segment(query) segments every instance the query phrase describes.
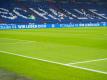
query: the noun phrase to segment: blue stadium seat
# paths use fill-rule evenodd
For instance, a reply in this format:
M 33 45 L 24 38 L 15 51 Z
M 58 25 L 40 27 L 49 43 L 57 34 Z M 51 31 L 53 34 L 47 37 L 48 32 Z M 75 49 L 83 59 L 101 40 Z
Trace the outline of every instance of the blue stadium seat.
M 107 20 L 107 10 L 105 7 L 104 9 L 102 5 L 101 5 L 90 3 L 85 4 L 83 3 L 77 3 L 73 4 L 65 3 L 57 3 L 41 2 L 35 2 L 37 3 L 31 2 L 30 3 L 27 1 L 22 2 L 18 1 L 20 2 L 14 1 L 15 2 L 11 1 L 7 1 L 7 3 L 4 2 L 6 1 L 2 1 L 0 4 L 0 22 L 7 23 L 34 23 L 38 24 L 49 23 L 53 24 L 60 23 L 88 23 L 93 22 L 91 23 L 102 22 L 106 22 Z

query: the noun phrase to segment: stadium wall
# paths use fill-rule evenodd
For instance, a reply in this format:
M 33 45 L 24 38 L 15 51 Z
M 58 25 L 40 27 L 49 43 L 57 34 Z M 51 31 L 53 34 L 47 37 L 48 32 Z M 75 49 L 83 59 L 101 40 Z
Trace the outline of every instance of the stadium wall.
M 84 23 L 70 24 L 33 24 L 35 23 L 27 24 L 0 24 L 0 30 L 5 29 L 27 29 L 40 28 L 66 28 L 79 27 L 106 27 L 107 26 L 107 22 L 103 22 L 99 23 Z

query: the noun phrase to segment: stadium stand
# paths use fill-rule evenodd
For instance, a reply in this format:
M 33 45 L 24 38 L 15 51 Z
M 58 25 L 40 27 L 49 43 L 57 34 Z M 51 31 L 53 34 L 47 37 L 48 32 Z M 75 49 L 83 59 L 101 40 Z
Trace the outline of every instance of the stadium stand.
M 91 23 L 102 22 L 106 22 L 107 18 L 107 14 L 106 14 L 107 12 L 106 6 L 105 4 L 105 8 L 103 4 L 97 4 L 89 2 L 85 2 L 85 4 L 80 2 L 66 3 L 61 3 L 47 2 L 49 1 L 43 2 L 34 2 L 36 3 L 29 1 L 31 2 L 27 1 L 11 1 L 7 0 L 9 1 L 2 0 L 1 2 L 0 9 L 0 23 L 34 23 L 41 24 L 46 23 L 50 24 L 48 23 L 54 24 L 61 23 L 59 24 L 64 23 Z M 6 4 L 7 3 L 9 4 Z

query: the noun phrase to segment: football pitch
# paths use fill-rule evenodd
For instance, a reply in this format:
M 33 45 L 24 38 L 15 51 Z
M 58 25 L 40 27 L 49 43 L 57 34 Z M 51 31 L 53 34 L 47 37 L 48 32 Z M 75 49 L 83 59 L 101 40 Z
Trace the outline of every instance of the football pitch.
M 44 29 L 32 29 L 12 30 L 0 30 L 0 68 L 6 69 L 21 75 L 23 75 L 29 78 L 31 78 L 31 80 L 107 80 L 107 27 L 84 27 L 82 28 L 72 28 Z

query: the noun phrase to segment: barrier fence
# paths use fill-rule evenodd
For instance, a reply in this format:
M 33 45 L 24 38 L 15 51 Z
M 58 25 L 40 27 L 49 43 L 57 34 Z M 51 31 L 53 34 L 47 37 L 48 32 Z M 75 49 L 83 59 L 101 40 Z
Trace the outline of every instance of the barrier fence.
M 0 28 L 1 30 L 4 29 L 26 29 L 39 28 L 66 28 L 79 27 L 103 27 L 107 26 L 107 22 L 102 22 L 100 23 L 81 23 L 77 24 L 79 23 L 75 24 L 37 24 L 33 23 L 27 24 L 0 24 Z

